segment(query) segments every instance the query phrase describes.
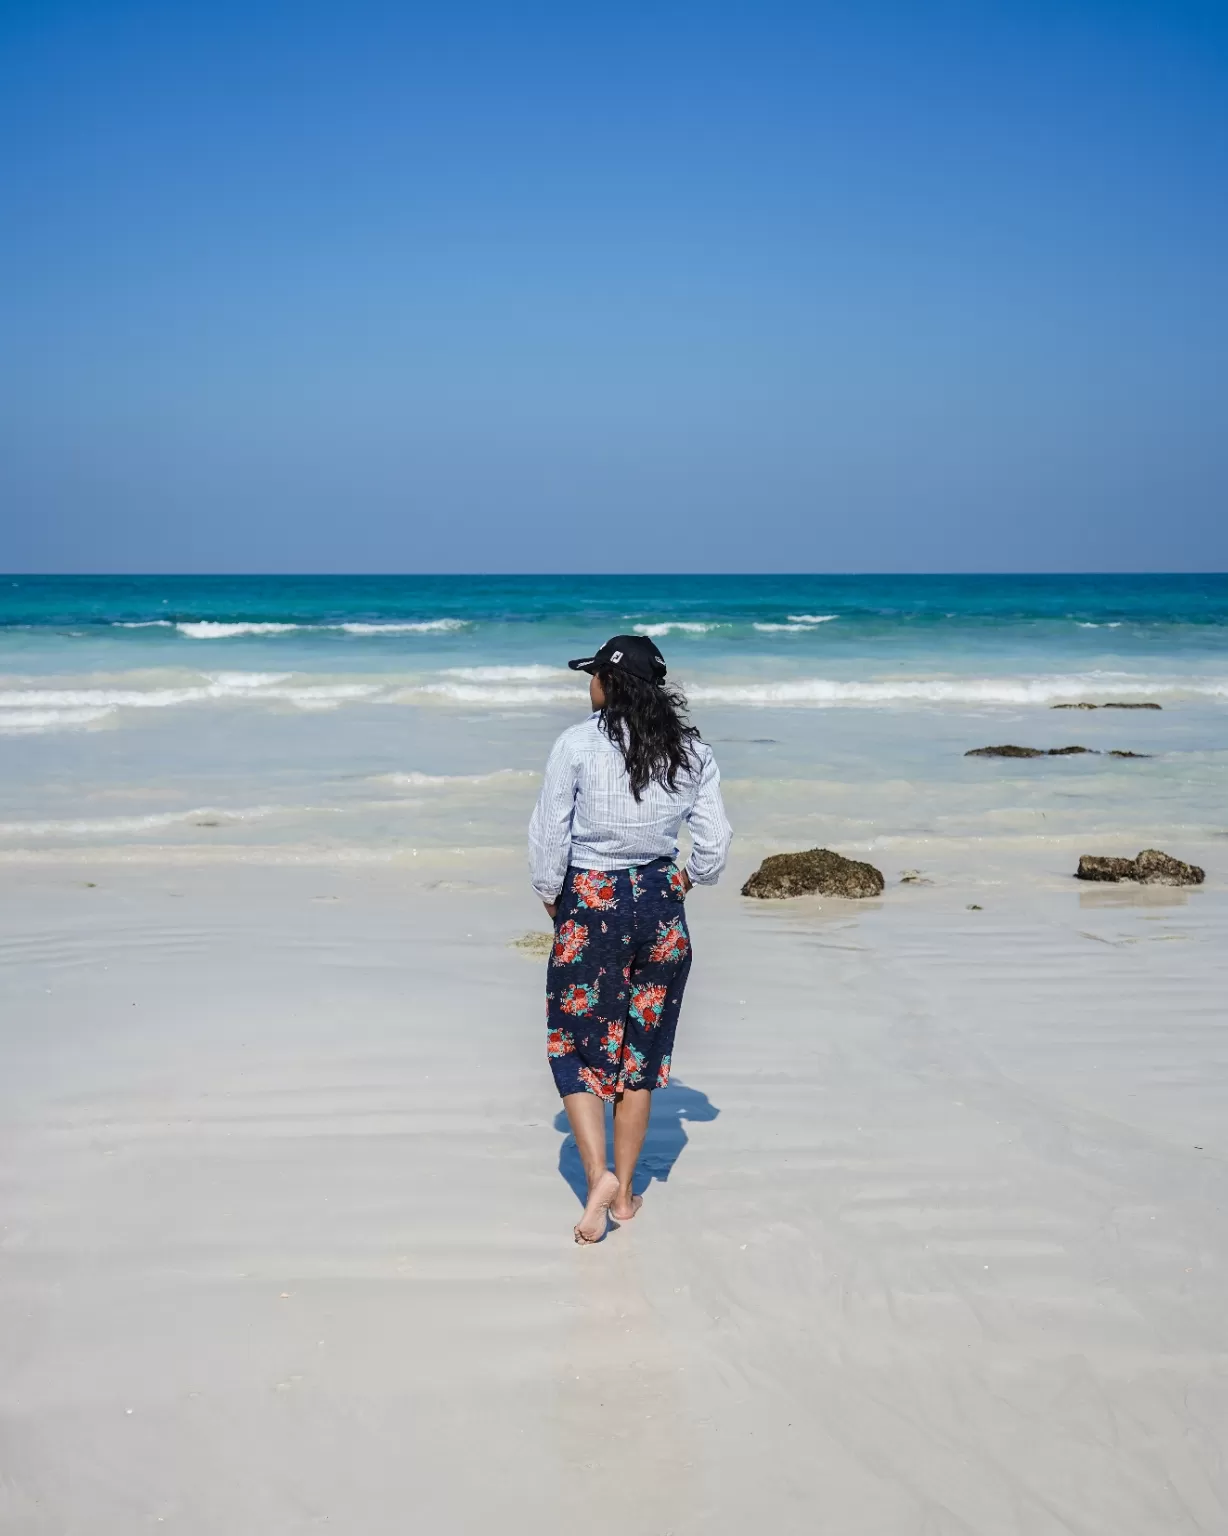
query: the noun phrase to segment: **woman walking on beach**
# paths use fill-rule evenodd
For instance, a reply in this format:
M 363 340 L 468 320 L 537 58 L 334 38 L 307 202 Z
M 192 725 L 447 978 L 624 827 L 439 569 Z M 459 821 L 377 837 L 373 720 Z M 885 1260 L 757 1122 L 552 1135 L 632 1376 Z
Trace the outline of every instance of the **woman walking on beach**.
M 569 667 L 589 673 L 592 716 L 562 733 L 550 754 L 529 830 L 532 883 L 556 927 L 547 976 L 548 1056 L 587 1177 L 588 1201 L 574 1232 L 576 1243 L 596 1243 L 605 1236 L 608 1214 L 621 1221 L 632 1219 L 643 1200 L 632 1192 L 632 1180 L 648 1126 L 652 1091 L 668 1084 L 673 1043 L 692 954 L 683 903 L 693 884 L 714 884 L 723 870 L 731 837 L 712 753 L 686 718 L 683 694 L 665 681 L 667 667 L 656 644 L 643 636 L 615 636 L 591 657 L 572 660 Z M 681 821 L 689 824 L 693 849 L 684 870 L 675 863 Z M 607 1170 L 605 1102 L 614 1104 L 614 1173 Z

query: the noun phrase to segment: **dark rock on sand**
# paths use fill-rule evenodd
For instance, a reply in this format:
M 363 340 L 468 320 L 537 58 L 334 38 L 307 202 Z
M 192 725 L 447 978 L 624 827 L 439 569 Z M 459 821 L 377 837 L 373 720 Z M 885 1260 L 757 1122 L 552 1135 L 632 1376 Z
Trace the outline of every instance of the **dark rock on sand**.
M 884 876 L 871 864 L 846 858 L 830 850 L 817 848 L 802 852 L 781 854 L 767 857 L 742 887 L 742 895 L 764 899 L 781 898 L 814 893 L 855 899 L 876 896 L 884 890 Z
M 1076 745 L 1072 745 L 1056 749 L 1048 749 L 1046 755 L 1073 755 L 1088 754 L 1099 755 L 1096 749 L 1089 749 L 1083 746 Z
M 1118 857 L 1086 855 L 1080 858 L 1076 878 L 1092 881 L 1112 882 L 1125 881 L 1173 886 L 1203 884 L 1206 872 L 1200 867 L 1188 864 L 1158 850 L 1142 850 L 1134 859 Z
M 1052 705 L 1052 709 L 1068 709 L 1091 710 L 1101 708 L 1124 709 L 1142 709 L 1159 710 L 1163 707 L 1157 702 L 1109 702 L 1102 705 L 1090 702 L 1078 702 L 1076 703 L 1060 703 Z

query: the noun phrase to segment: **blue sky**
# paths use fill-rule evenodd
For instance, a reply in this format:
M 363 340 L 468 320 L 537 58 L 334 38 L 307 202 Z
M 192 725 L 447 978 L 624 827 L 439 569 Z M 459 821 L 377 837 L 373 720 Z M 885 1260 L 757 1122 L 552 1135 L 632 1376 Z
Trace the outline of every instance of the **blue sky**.
M 0 569 L 68 571 L 1225 570 L 1228 558 L 1228 6 L 1184 3 L 623 4 L 244 4 L 0 3 Z

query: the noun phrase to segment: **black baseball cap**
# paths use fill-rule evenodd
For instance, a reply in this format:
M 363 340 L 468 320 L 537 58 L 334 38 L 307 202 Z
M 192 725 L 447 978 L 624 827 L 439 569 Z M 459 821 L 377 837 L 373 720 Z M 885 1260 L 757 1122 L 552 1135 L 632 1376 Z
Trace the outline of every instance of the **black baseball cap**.
M 593 656 L 571 660 L 568 664 L 571 669 L 593 674 L 607 666 L 621 669 L 646 681 L 656 683 L 662 681 L 667 673 L 666 664 L 657 646 L 650 638 L 640 635 L 618 635 L 606 642 Z

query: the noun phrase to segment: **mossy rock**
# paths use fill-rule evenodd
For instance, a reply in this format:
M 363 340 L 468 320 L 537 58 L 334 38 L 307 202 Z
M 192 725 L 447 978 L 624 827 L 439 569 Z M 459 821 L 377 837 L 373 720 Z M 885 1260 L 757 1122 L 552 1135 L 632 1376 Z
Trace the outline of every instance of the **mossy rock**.
M 815 893 L 828 896 L 856 899 L 879 896 L 885 887 L 882 873 L 869 863 L 849 859 L 828 849 L 817 848 L 801 852 L 768 856 L 742 887 L 742 895 L 764 899 L 776 899 Z
M 1104 882 L 1135 881 L 1141 883 L 1174 886 L 1199 885 L 1205 881 L 1205 872 L 1202 868 L 1184 862 L 1158 850 L 1142 850 L 1134 859 L 1121 857 L 1086 855 L 1080 858 L 1076 879 Z

